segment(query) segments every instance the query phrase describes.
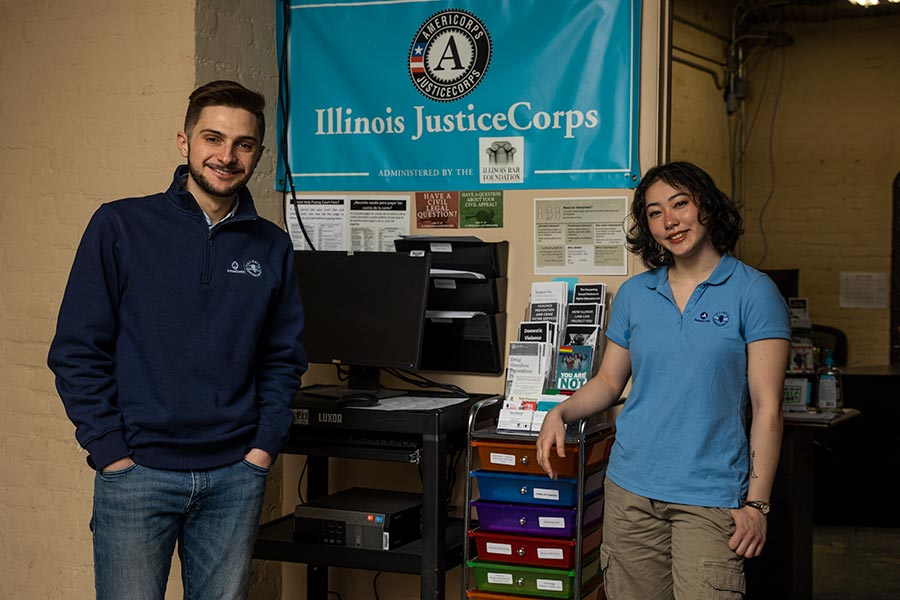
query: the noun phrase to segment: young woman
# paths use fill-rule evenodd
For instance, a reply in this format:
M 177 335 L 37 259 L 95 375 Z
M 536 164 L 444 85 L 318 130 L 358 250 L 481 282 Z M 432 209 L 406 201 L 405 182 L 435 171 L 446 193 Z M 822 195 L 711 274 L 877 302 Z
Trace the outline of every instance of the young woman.
M 759 555 L 765 543 L 770 494 L 778 460 L 782 430 L 781 398 L 791 333 L 788 307 L 772 280 L 730 255 L 742 231 L 742 219 L 734 203 L 719 190 L 706 172 L 691 163 L 668 163 L 648 171 L 635 191 L 628 245 L 650 270 L 628 279 L 616 293 L 607 330 L 608 341 L 598 374 L 547 415 L 537 441 L 537 456 L 546 473 L 556 478 L 550 460 L 551 451 L 563 457 L 565 425 L 606 409 L 619 399 L 630 377 L 633 384 L 616 422 L 616 438 L 607 471 L 601 563 L 609 599 L 740 598 L 745 588 L 742 560 Z M 748 438 L 745 421 L 748 402 L 753 414 Z

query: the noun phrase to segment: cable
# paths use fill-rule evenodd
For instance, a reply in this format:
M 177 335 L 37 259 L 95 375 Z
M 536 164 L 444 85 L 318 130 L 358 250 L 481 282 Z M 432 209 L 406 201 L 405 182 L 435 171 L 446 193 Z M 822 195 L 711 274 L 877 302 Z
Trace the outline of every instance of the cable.
M 747 150 L 757 118 L 763 105 L 763 99 L 766 93 L 773 54 L 769 53 L 769 59 L 766 65 L 766 71 L 764 76 L 762 89 L 760 90 L 758 103 L 747 129 L 747 135 L 745 136 L 744 145 L 741 151 L 739 160 L 741 161 L 745 160 Z
M 309 459 L 305 460 L 298 480 L 297 489 L 297 493 L 301 504 L 305 504 L 306 502 L 303 496 L 302 489 L 302 483 L 307 470 L 308 460 Z
M 382 573 L 382 571 L 378 571 L 374 577 L 372 582 L 375 600 L 380 600 L 377 587 L 377 581 L 379 577 Z
M 766 93 L 773 56 L 772 50 L 790 45 L 794 42 L 789 35 L 777 29 L 785 19 L 782 11 L 775 11 L 772 17 L 751 25 L 744 23 L 750 13 L 762 9 L 770 9 L 786 6 L 786 2 L 779 0 L 772 2 L 753 3 L 747 0 L 738 0 L 733 7 L 731 31 L 731 40 L 728 45 L 726 72 L 729 76 L 729 90 L 726 94 L 726 109 L 728 133 L 728 157 L 730 173 L 731 196 L 742 210 L 746 205 L 746 197 L 744 167 L 750 142 Z M 758 103 L 748 124 L 744 108 L 746 103 L 746 83 L 767 55 L 766 70 Z M 768 205 L 774 195 L 774 154 L 771 137 L 774 128 L 775 110 L 773 107 L 773 120 L 770 127 L 769 154 L 770 168 L 773 172 L 771 189 L 763 209 Z M 759 228 L 765 248 L 762 261 L 767 253 L 767 241 L 760 214 Z M 780 98 L 780 87 L 783 82 L 784 66 L 783 60 L 779 90 L 775 102 Z M 741 238 L 741 255 L 743 255 L 745 240 Z M 750 51 L 744 56 L 744 50 L 748 46 Z M 739 103 L 741 110 L 737 110 Z
M 464 452 L 461 448 L 455 452 L 453 457 L 450 460 L 450 466 L 448 474 L 446 487 L 447 491 L 446 508 L 446 512 L 449 514 L 455 512 L 456 507 L 452 505 L 453 493 L 457 480 L 457 472 L 460 460 Z
M 770 188 L 769 193 L 760 211 L 758 220 L 759 228 L 763 243 L 763 253 L 755 268 L 759 269 L 762 265 L 767 257 L 768 249 L 768 242 L 764 226 L 764 214 L 769 204 L 774 196 L 776 185 L 776 177 L 774 157 L 774 133 L 778 107 L 783 86 L 786 57 L 786 49 L 782 46 L 782 58 L 778 85 L 773 103 L 772 116 L 770 123 L 768 148 L 769 152 L 770 176 Z
M 301 231 L 306 242 L 311 250 L 316 250 L 306 230 L 300 215 L 293 178 L 289 164 L 288 149 L 290 93 L 289 81 L 288 60 L 289 37 L 291 20 L 290 0 L 282 0 L 282 21 L 283 19 L 281 58 L 279 66 L 279 89 L 278 98 L 282 119 L 282 133 L 280 143 L 281 159 L 284 169 L 284 176 L 290 190 L 290 203 L 293 207 Z M 288 228 L 288 220 L 287 205 L 284 209 L 285 228 Z
M 350 376 L 349 367 L 339 364 L 335 364 L 336 371 L 338 380 L 342 382 L 349 380 Z
M 768 56 L 762 88 L 758 94 L 759 100 L 749 125 L 746 130 L 746 135 L 744 141 L 744 146 L 741 151 L 739 162 L 745 159 L 747 148 L 755 126 L 756 120 L 761 110 L 768 85 L 769 76 L 773 59 L 773 51 L 778 48 L 782 48 L 789 44 L 777 39 L 779 33 L 773 28 L 780 27 L 783 15 L 779 15 L 771 24 L 767 25 L 767 29 L 762 37 L 767 40 L 769 46 L 759 50 L 760 46 L 755 47 L 744 60 L 745 66 L 745 78 L 748 79 L 762 61 L 763 56 Z M 752 65 L 746 65 L 752 57 L 756 57 L 756 62 Z
M 403 369 L 385 368 L 383 370 L 401 381 L 420 388 L 437 388 L 453 392 L 459 394 L 465 398 L 470 398 L 470 394 L 462 388 L 453 384 L 446 384 L 437 382 L 427 378 L 420 374 L 415 372 Z

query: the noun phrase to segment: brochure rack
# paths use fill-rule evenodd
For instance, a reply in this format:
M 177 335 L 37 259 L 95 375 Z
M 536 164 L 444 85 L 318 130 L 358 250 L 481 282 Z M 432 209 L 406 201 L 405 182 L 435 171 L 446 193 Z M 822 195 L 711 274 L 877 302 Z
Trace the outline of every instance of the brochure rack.
M 478 429 L 475 424 L 483 421 L 478 412 L 502 400 L 493 398 L 478 402 L 469 410 L 467 474 L 464 527 L 470 540 L 464 546 L 462 581 L 467 598 L 478 600 L 524 600 L 546 598 L 605 600 L 605 594 L 600 570 L 599 547 L 602 540 L 603 484 L 608 457 L 614 438 L 614 428 L 611 423 L 584 420 L 570 426 L 566 439 L 566 458 L 551 457 L 559 476 L 555 481 L 547 477 L 536 460 L 536 432 L 506 432 L 494 426 Z

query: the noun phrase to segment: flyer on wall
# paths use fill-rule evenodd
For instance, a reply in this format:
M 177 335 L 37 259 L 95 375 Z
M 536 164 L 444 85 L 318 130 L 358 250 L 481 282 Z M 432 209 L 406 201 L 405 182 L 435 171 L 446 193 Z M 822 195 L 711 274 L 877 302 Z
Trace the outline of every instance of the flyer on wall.
M 298 212 L 311 242 L 317 250 L 381 251 L 394 252 L 394 240 L 409 234 L 410 195 L 297 195 L 295 199 L 289 194 L 285 194 L 285 210 L 287 229 L 296 250 L 310 250 L 309 246 L 299 225 L 297 217 Z
M 587 275 L 627 275 L 627 259 L 624 223 L 627 212 L 627 198 L 623 196 L 606 197 L 535 198 L 534 231 L 534 273 L 538 275 L 574 274 Z

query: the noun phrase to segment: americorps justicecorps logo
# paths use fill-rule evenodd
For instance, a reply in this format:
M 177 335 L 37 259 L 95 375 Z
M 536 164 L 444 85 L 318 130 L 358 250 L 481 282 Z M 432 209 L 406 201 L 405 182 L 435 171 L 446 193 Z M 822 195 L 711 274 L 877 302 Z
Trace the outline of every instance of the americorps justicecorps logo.
M 730 318 L 727 312 L 721 311 L 715 313 L 712 319 L 713 323 L 719 326 L 724 326 L 729 322 Z
M 458 9 L 447 9 L 434 14 L 426 20 L 416 33 L 410 48 L 409 71 L 413 84 L 425 97 L 440 102 L 449 102 L 462 98 L 478 86 L 486 73 L 491 57 L 491 38 L 485 26 L 474 14 Z

